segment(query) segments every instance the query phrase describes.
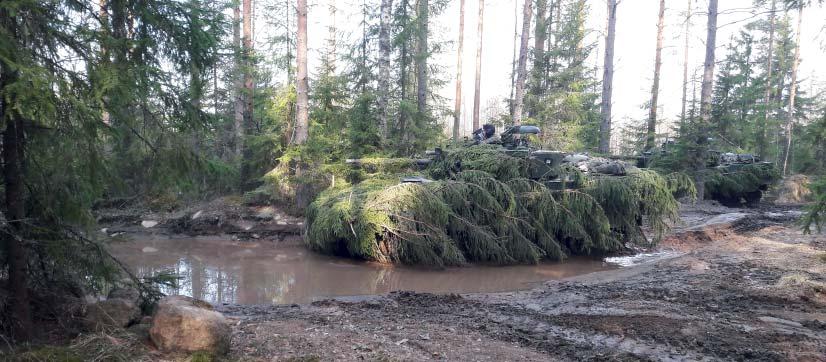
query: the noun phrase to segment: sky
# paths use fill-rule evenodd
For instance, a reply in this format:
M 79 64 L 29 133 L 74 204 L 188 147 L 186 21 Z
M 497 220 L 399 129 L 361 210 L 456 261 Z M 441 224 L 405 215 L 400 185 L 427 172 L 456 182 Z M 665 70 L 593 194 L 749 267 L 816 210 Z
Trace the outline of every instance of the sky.
M 642 107 L 650 98 L 655 48 L 657 19 L 659 0 L 620 0 L 617 17 L 615 51 L 615 67 L 613 101 L 613 118 L 615 127 L 632 122 L 641 122 L 648 114 Z M 487 105 L 506 99 L 510 94 L 515 25 L 521 30 L 522 0 L 485 0 L 481 92 L 482 115 Z M 675 121 L 679 116 L 681 105 L 683 54 L 683 26 L 688 0 L 667 0 L 666 7 L 659 114 L 665 121 L 661 133 L 668 129 L 667 123 Z M 826 73 L 822 70 L 826 64 L 826 5 L 805 9 L 803 21 L 800 74 L 803 90 L 826 88 Z M 310 69 L 315 69 L 321 56 L 329 22 L 328 3 L 335 1 L 339 11 L 336 19 L 337 27 L 356 33 L 360 18 L 359 9 L 362 1 L 354 0 L 312 0 L 309 13 L 309 27 Z M 445 106 L 452 108 L 455 97 L 455 81 L 459 27 L 459 0 L 453 0 L 441 15 L 431 19 L 432 38 L 453 42 L 433 58 L 433 62 L 441 67 L 448 82 L 437 92 L 447 100 Z M 462 117 L 466 133 L 470 132 L 469 126 L 473 100 L 478 14 L 478 0 L 466 0 L 463 69 L 463 96 Z M 752 13 L 752 0 L 720 0 L 717 41 L 717 61 L 725 58 L 727 44 L 742 26 L 761 15 Z M 689 55 L 689 77 L 696 68 L 701 77 L 705 45 L 707 0 L 692 0 L 694 16 L 692 22 Z M 604 47 L 604 32 L 607 12 L 605 0 L 586 0 L 589 7 L 587 27 L 588 41 L 599 43 L 588 62 L 601 67 L 596 74 L 601 78 Z M 798 13 L 794 11 L 790 13 L 794 21 Z

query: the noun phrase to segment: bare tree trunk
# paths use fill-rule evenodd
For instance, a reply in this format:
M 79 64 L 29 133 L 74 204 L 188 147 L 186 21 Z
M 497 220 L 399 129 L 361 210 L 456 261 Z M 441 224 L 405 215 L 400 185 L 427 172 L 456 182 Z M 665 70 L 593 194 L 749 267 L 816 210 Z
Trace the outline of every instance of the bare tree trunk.
M 295 143 L 299 145 L 304 144 L 308 138 L 308 80 L 307 55 L 308 51 L 307 24 L 307 0 L 297 0 L 297 23 L 298 27 L 297 34 L 297 82 L 296 86 L 297 98 L 297 115 Z
M 243 117 L 244 109 L 243 76 L 240 71 L 246 72 L 243 68 L 242 55 L 239 49 L 241 49 L 240 34 L 240 22 L 241 22 L 239 5 L 236 3 L 233 10 L 233 47 L 235 54 L 235 67 L 239 74 L 233 74 L 233 92 L 235 96 L 234 107 L 234 149 L 235 158 L 240 161 L 242 157 L 244 138 Z
M 428 26 L 429 0 L 418 0 L 419 4 L 417 12 L 418 24 L 418 37 L 417 46 L 416 67 L 417 89 L 417 110 L 421 117 L 427 113 L 427 71 L 428 47 Z
M 758 143 L 758 154 L 765 159 L 768 144 L 767 138 L 767 130 L 771 112 L 772 96 L 771 92 L 772 88 L 773 60 L 774 41 L 775 31 L 775 22 L 776 0 L 772 0 L 771 5 L 771 11 L 769 17 L 769 30 L 768 51 L 766 64 L 767 70 L 765 93 L 764 96 L 765 112 L 760 129 L 760 139 Z
M 611 130 L 611 111 L 612 103 L 613 69 L 614 47 L 616 32 L 617 0 L 608 0 L 607 8 L 608 12 L 608 22 L 604 62 L 603 87 L 602 91 L 600 135 L 598 152 L 605 154 L 610 153 Z
M 460 0 L 459 34 L 459 38 L 457 56 L 457 69 L 456 94 L 454 108 L 454 117 L 453 130 L 452 134 L 454 142 L 458 141 L 460 132 L 461 113 L 462 91 L 462 73 L 463 57 L 464 53 L 463 49 L 464 39 L 464 24 L 465 4 L 465 0 Z
M 716 39 L 717 27 L 718 5 L 718 0 L 709 0 L 706 47 L 705 55 L 703 81 L 702 79 L 700 106 L 700 120 L 696 126 L 696 148 L 694 158 L 695 180 L 698 196 L 702 200 L 704 197 L 705 186 L 704 183 L 704 173 L 706 166 L 706 159 L 708 148 L 708 132 L 710 128 L 715 62 Z
M 684 30 L 684 42 L 683 77 L 682 95 L 681 106 L 680 129 L 681 134 L 684 132 L 686 123 L 686 107 L 687 99 L 688 77 L 688 70 L 690 38 L 690 34 L 692 11 L 692 0 L 688 0 L 687 14 L 686 16 Z
M 659 12 L 657 28 L 657 34 L 654 69 L 654 76 L 652 88 L 651 104 L 650 105 L 645 150 L 650 150 L 655 147 L 658 103 L 658 96 L 660 76 L 660 72 L 662 61 L 662 50 L 664 23 L 665 7 L 665 0 L 660 0 Z
M 787 175 L 793 135 L 793 127 L 795 116 L 795 101 L 797 86 L 797 74 L 800 61 L 800 57 L 802 21 L 803 8 L 801 4 L 798 10 L 798 19 L 796 36 L 795 40 L 796 44 L 794 57 L 792 65 L 792 69 L 789 93 L 789 97 L 787 113 L 787 121 L 785 127 L 785 135 L 786 137 L 783 158 L 782 172 L 783 176 Z
M 378 87 L 377 102 L 379 117 L 379 127 L 381 138 L 383 144 L 388 138 L 388 115 L 387 107 L 390 90 L 389 81 L 390 83 L 390 58 L 391 48 L 390 33 L 392 4 L 393 0 L 382 0 L 380 8 L 379 43 L 379 59 L 378 63 L 379 69 Z
M 399 58 L 400 78 L 399 82 L 400 90 L 400 102 L 407 102 L 408 98 L 409 78 L 409 69 L 408 69 L 410 61 L 408 51 L 408 41 L 403 41 L 400 48 L 400 54 Z M 406 142 L 407 131 L 406 130 L 408 117 L 408 113 L 403 107 L 399 113 L 399 120 L 398 127 L 400 143 L 403 147 Z M 401 7 L 401 17 L 405 19 L 407 18 L 409 5 L 409 0 L 401 0 L 400 9 Z
M 480 100 L 481 77 L 482 62 L 483 40 L 484 10 L 484 0 L 479 0 L 479 10 L 478 17 L 477 38 L 476 67 L 473 113 L 472 129 L 476 130 L 480 128 L 480 106 L 481 98 Z
M 518 52 L 519 40 L 518 25 L 519 27 L 518 18 L 518 1 L 514 1 L 514 25 L 513 48 L 511 80 L 511 85 L 509 101 L 509 113 L 511 117 L 513 117 L 514 111 L 514 100 L 516 77 L 516 69 Z M 478 124 L 474 125 L 474 129 L 478 129 Z
M 245 95 L 244 110 L 244 127 L 247 132 L 252 128 L 253 110 L 253 67 L 252 58 L 253 54 L 252 27 L 253 20 L 252 15 L 252 0 L 243 0 L 243 44 L 245 61 L 244 82 Z
M 19 114 L 12 110 L 4 98 L 0 97 L 0 114 L 6 126 L 3 135 L 2 155 L 5 198 L 4 203 L 4 216 L 11 232 L 5 232 L 3 238 L 5 246 L 4 251 L 8 265 L 8 281 L 7 288 L 10 299 L 10 308 L 12 327 L 16 341 L 23 342 L 30 340 L 33 331 L 33 327 L 28 289 L 28 254 L 22 238 L 22 224 L 26 218 L 25 203 L 23 166 L 24 158 L 24 126 Z M 0 59 L 0 68 L 2 72 L 0 76 L 0 90 L 15 82 L 17 76 L 4 61 Z M 5 11 L 0 10 L 0 21 L 8 24 L 8 18 Z
M 536 0 L 536 17 L 533 57 L 533 68 L 531 72 L 531 87 L 530 92 L 535 97 L 539 97 L 543 91 L 542 78 L 545 73 L 545 47 L 548 35 L 548 19 L 546 16 L 548 5 L 546 0 Z M 528 111 L 528 115 L 533 118 L 536 114 L 536 107 L 529 104 Z
M 520 47 L 520 52 L 517 69 L 517 79 L 516 83 L 514 112 L 512 120 L 513 125 L 520 125 L 521 123 L 524 103 L 525 83 L 527 76 L 527 72 L 526 68 L 530 26 L 532 14 L 532 0 L 525 0 L 523 11 L 523 22 Z

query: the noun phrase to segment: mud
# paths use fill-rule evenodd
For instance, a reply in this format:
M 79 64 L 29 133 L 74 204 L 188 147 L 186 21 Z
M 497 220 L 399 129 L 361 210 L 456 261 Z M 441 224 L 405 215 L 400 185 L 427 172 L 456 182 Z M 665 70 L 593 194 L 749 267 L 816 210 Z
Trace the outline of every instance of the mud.
M 234 321 L 231 359 L 247 360 L 524 360 L 767 360 L 823 361 L 826 354 L 826 235 L 803 235 L 790 223 L 796 218 L 794 209 L 733 210 L 710 205 L 683 209 L 684 223 L 660 247 L 659 252 L 669 252 L 668 257 L 653 258 L 629 267 L 547 282 L 529 291 L 491 294 L 442 295 L 402 292 L 382 296 L 329 300 L 303 305 L 260 306 L 222 305 L 218 307 Z
M 101 231 L 110 236 L 141 234 L 149 233 L 176 236 L 182 235 L 195 236 L 230 235 L 235 239 L 246 240 L 260 239 L 264 240 L 279 241 L 300 235 L 304 229 L 303 218 L 294 217 L 274 206 L 247 205 L 239 197 L 223 197 L 207 202 L 195 203 L 185 207 L 176 207 L 160 211 L 142 204 L 113 204 L 109 203 L 100 205 L 95 210 L 98 223 L 104 227 Z

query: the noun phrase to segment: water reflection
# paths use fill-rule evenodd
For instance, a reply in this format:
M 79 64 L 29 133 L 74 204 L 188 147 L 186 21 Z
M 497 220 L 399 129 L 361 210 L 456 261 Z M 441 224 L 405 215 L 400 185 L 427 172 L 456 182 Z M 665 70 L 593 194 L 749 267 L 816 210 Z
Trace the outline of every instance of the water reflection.
M 126 263 L 140 276 L 150 275 L 170 269 L 183 277 L 177 289 L 163 290 L 169 294 L 184 294 L 215 303 L 262 304 L 306 303 L 330 297 L 379 294 L 400 290 L 442 293 L 496 292 L 526 289 L 544 281 L 615 268 L 601 261 L 581 259 L 532 266 L 455 268 L 439 271 L 381 265 L 323 256 L 310 252 L 298 245 L 288 246 L 273 244 L 269 242 L 243 242 L 209 239 L 172 239 L 147 237 L 146 239 L 115 244 L 111 246 L 112 253 Z

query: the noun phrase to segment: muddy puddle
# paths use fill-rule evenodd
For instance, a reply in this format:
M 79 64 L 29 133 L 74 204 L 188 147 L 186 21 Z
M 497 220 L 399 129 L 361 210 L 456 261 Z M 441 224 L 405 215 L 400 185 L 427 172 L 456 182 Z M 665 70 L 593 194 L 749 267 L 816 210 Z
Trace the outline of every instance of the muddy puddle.
M 151 275 L 168 269 L 183 277 L 178 288 L 163 290 L 168 294 L 184 294 L 215 303 L 252 304 L 276 304 L 305 303 L 330 298 L 382 294 L 400 290 L 437 293 L 466 293 L 511 291 L 529 289 L 545 281 L 618 268 L 616 264 L 590 259 L 576 258 L 560 263 L 546 263 L 530 266 L 488 267 L 478 266 L 440 270 L 425 270 L 416 268 L 382 265 L 324 256 L 310 252 L 301 245 L 280 245 L 269 242 L 243 242 L 213 239 L 184 239 L 154 238 L 150 237 L 132 241 L 113 243 L 110 248 L 113 254 L 128 265 L 139 276 Z

